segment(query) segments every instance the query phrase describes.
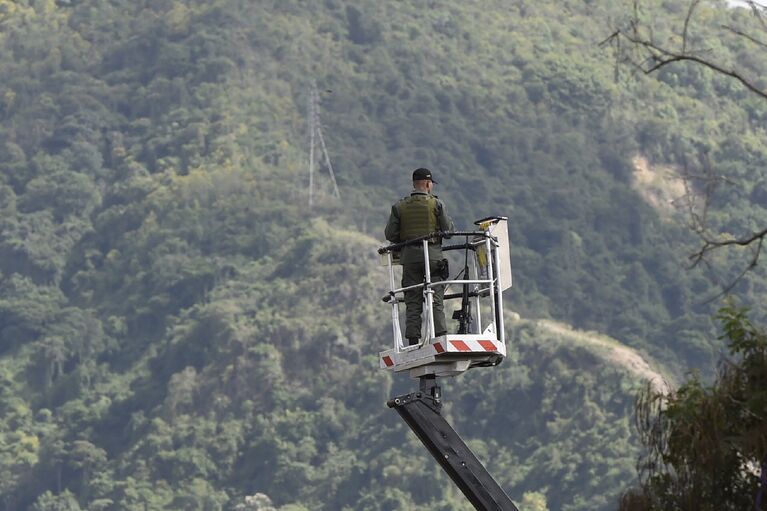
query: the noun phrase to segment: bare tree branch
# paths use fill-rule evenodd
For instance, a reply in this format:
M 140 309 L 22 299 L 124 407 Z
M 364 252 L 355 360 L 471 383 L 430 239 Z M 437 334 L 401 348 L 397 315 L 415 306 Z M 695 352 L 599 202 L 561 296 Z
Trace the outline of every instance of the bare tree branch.
M 690 4 L 687 15 L 685 19 L 684 24 L 682 36 L 682 54 L 686 53 L 687 47 L 687 41 L 689 24 L 693 15 L 695 10 L 699 4 L 701 0 L 693 0 Z
M 723 75 L 732 77 L 743 85 L 748 89 L 764 99 L 767 99 L 767 92 L 761 89 L 752 82 L 733 69 L 727 69 L 711 61 L 688 52 L 686 53 L 676 52 L 663 48 L 648 40 L 640 39 L 628 34 L 619 32 L 625 39 L 632 43 L 643 47 L 651 52 L 650 59 L 655 63 L 648 68 L 643 68 L 644 74 L 650 74 L 666 66 L 675 62 L 690 61 L 701 65 Z
M 642 23 L 639 18 L 639 0 L 634 0 L 633 5 L 633 16 L 622 28 L 618 28 L 603 41 L 599 46 L 612 45 L 616 56 L 616 77 L 618 77 L 617 67 L 628 64 L 637 72 L 648 75 L 677 62 L 688 62 L 708 68 L 718 74 L 732 78 L 760 98 L 767 100 L 767 90 L 760 88 L 755 81 L 750 79 L 738 70 L 717 62 L 704 51 L 693 49 L 690 41 L 693 16 L 703 0 L 691 0 L 682 27 L 681 34 L 677 34 L 676 42 L 657 42 L 651 27 Z M 736 246 L 751 247 L 752 253 L 746 268 L 734 279 L 725 285 L 719 284 L 723 292 L 712 300 L 731 291 L 744 276 L 757 265 L 767 234 L 767 228 L 742 237 L 722 237 L 712 233 L 707 225 L 709 204 L 717 186 L 722 183 L 734 184 L 724 176 L 715 174 L 707 154 L 700 154 L 703 173 L 691 172 L 685 160 L 683 175 L 685 194 L 681 199 L 687 209 L 690 221 L 689 227 L 701 240 L 702 246 L 690 256 L 691 268 L 702 264 L 711 268 L 706 258 L 713 251 L 721 247 Z M 721 28 L 762 48 L 767 48 L 767 42 L 738 28 L 725 25 Z M 767 7 L 748 0 L 747 4 L 765 32 L 767 32 Z M 701 182 L 693 187 L 693 181 Z
M 763 245 L 765 234 L 767 234 L 767 229 L 759 236 L 756 232 L 753 238 L 734 240 L 710 241 L 698 252 L 689 257 L 694 260 L 693 267 L 703 260 L 710 269 L 710 266 L 704 258 L 706 253 L 723 246 L 730 245 L 737 245 L 748 246 L 757 241 L 757 246 L 753 251 L 751 260 L 734 279 L 731 279 L 727 285 L 722 286 L 721 291 L 712 297 L 704 301 L 703 304 L 709 304 L 727 295 L 743 278 L 749 272 L 757 266 Z
M 728 69 L 713 61 L 700 56 L 697 52 L 689 50 L 688 46 L 690 22 L 701 0 L 691 0 L 685 19 L 681 39 L 681 47 L 678 51 L 666 48 L 655 42 L 652 33 L 652 27 L 644 27 L 639 20 L 639 8 L 637 0 L 633 5 L 633 17 L 624 28 L 619 28 L 601 42 L 600 47 L 610 43 L 615 46 L 617 57 L 625 62 L 631 63 L 645 74 L 651 74 L 668 65 L 676 62 L 689 61 L 706 67 L 720 74 L 731 77 L 762 98 L 767 99 L 767 91 L 760 88 L 752 81 L 734 69 Z M 643 48 L 648 55 L 641 61 L 635 60 L 626 54 L 621 42 L 622 38 L 630 43 L 629 48 Z M 766 8 L 750 0 L 748 4 L 767 32 L 767 24 L 761 14 Z M 745 37 L 759 45 L 767 47 L 766 43 L 737 29 L 730 27 L 723 27 L 740 36 Z M 641 34 L 643 27 L 650 31 L 649 36 Z
M 752 13 L 757 19 L 760 23 L 765 31 L 767 31 L 767 23 L 762 15 L 762 11 L 767 10 L 766 7 L 758 4 L 752 0 L 748 0 L 748 4 L 751 9 Z
M 690 259 L 695 259 L 700 257 L 714 249 L 720 247 L 737 245 L 738 246 L 747 246 L 755 242 L 758 242 L 757 250 L 760 250 L 764 239 L 767 234 L 767 228 L 743 238 L 731 238 L 715 240 L 706 240 L 704 247 L 694 254 L 690 256 Z
M 758 39 L 753 36 L 735 28 L 727 25 L 722 25 L 721 28 L 729 31 L 741 37 L 743 37 L 752 42 L 764 48 L 767 48 L 767 43 L 764 42 Z
M 735 278 L 722 282 L 719 278 L 714 279 L 721 291 L 714 296 L 704 301 L 704 305 L 710 303 L 729 293 L 745 276 L 751 270 L 756 267 L 761 253 L 764 241 L 767 236 L 767 227 L 763 230 L 741 238 L 729 238 L 717 237 L 710 232 L 707 225 L 707 215 L 710 202 L 714 192 L 720 183 L 736 184 L 730 180 L 715 173 L 708 154 L 701 155 L 703 174 L 689 172 L 688 163 L 685 159 L 682 176 L 686 194 L 679 199 L 684 200 L 690 222 L 689 227 L 701 240 L 703 244 L 699 250 L 689 256 L 690 263 L 690 269 L 703 264 L 708 268 L 710 273 L 714 275 L 713 269 L 706 258 L 709 253 L 719 248 L 727 246 L 751 246 L 752 254 L 749 262 Z M 699 206 L 696 200 L 700 192 L 696 193 L 692 185 L 692 181 L 702 181 L 703 197 Z

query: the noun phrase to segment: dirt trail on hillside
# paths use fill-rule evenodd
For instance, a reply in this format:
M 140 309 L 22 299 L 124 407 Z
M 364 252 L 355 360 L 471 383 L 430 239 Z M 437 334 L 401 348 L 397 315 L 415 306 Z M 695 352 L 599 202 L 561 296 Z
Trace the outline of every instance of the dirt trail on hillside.
M 666 393 L 670 390 L 669 383 L 661 373 L 655 370 L 641 355 L 631 348 L 619 344 L 615 341 L 596 333 L 575 330 L 569 325 L 549 320 L 538 320 L 537 325 L 541 328 L 564 337 L 575 338 L 578 342 L 588 345 L 596 346 L 603 348 L 595 352 L 609 362 L 624 368 L 633 374 L 651 383 L 656 390 Z

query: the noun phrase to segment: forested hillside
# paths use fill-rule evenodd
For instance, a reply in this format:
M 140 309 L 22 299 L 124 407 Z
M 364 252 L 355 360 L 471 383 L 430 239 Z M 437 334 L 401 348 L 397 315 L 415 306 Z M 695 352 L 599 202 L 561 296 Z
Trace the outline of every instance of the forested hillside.
M 0 499 L 6 510 L 201 510 L 268 509 L 261 492 L 281 511 L 468 510 L 469 506 L 385 403 L 391 394 L 408 390 L 414 383 L 378 371 L 376 353 L 390 343 L 389 311 L 379 302 L 387 281 L 375 255 L 391 203 L 409 190 L 409 173 L 418 165 L 431 168 L 459 229 L 488 214 L 509 215 L 515 283 L 504 302 L 524 319 L 509 322 L 510 359 L 497 369 L 477 370 L 446 385 L 448 414 L 501 484 L 527 510 L 614 510 L 618 493 L 633 481 L 636 450 L 629 419 L 639 377 L 575 335 L 561 335 L 531 320 L 548 318 L 607 335 L 636 350 L 672 377 L 693 366 L 709 374 L 721 347 L 711 318 L 719 286 L 743 267 L 740 253 L 719 252 L 711 269 L 685 270 L 686 256 L 698 243 L 685 226 L 685 211 L 658 210 L 636 187 L 635 159 L 671 168 L 715 166 L 729 181 L 712 192 L 708 220 L 721 232 L 747 230 L 767 218 L 767 147 L 763 135 L 767 109 L 730 81 L 690 66 L 664 70 L 659 81 L 627 77 L 600 43 L 627 14 L 632 2 L 555 1 L 193 0 L 0 0 Z M 306 102 L 312 80 L 321 90 L 323 130 L 342 196 L 334 198 L 326 168 L 317 169 L 314 207 L 308 205 Z M 712 50 L 763 75 L 767 62 L 744 47 L 711 41 Z M 757 269 L 735 288 L 744 303 L 764 303 L 765 273 Z M 704 9 L 707 20 L 754 24 L 745 12 L 713 3 Z M 683 7 L 657 0 L 642 14 L 673 23 L 684 19 Z

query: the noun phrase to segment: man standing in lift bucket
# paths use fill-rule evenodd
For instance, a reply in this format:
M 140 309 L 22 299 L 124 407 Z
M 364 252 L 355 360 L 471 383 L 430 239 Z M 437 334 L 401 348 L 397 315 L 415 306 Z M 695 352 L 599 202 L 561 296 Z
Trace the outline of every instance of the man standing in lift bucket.
M 446 210 L 444 203 L 432 193 L 435 183 L 431 170 L 424 168 L 418 168 L 413 173 L 413 190 L 409 196 L 403 198 L 393 205 L 385 231 L 385 238 L 392 243 L 408 241 L 438 231 L 454 231 L 454 225 Z M 404 246 L 400 254 L 400 260 L 403 267 L 402 288 L 422 283 L 425 279 L 425 269 L 422 243 Z M 406 316 L 406 329 L 405 336 L 411 346 L 419 343 L 421 331 L 421 318 L 423 307 L 423 288 L 417 288 L 405 292 Z M 440 237 L 435 237 L 428 242 L 429 263 L 432 281 L 446 280 L 447 276 L 447 260 L 443 259 Z M 443 304 L 444 286 L 435 286 L 433 296 L 435 336 L 445 335 L 447 331 Z

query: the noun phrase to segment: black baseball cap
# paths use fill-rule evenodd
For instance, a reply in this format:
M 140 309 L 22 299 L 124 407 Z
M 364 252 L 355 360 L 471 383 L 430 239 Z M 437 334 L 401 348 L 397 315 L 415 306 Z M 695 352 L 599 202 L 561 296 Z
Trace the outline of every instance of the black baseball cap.
M 433 180 L 432 173 L 429 169 L 425 168 L 417 168 L 413 173 L 412 177 L 413 181 L 422 180 L 429 180 L 436 184 L 438 183 Z

